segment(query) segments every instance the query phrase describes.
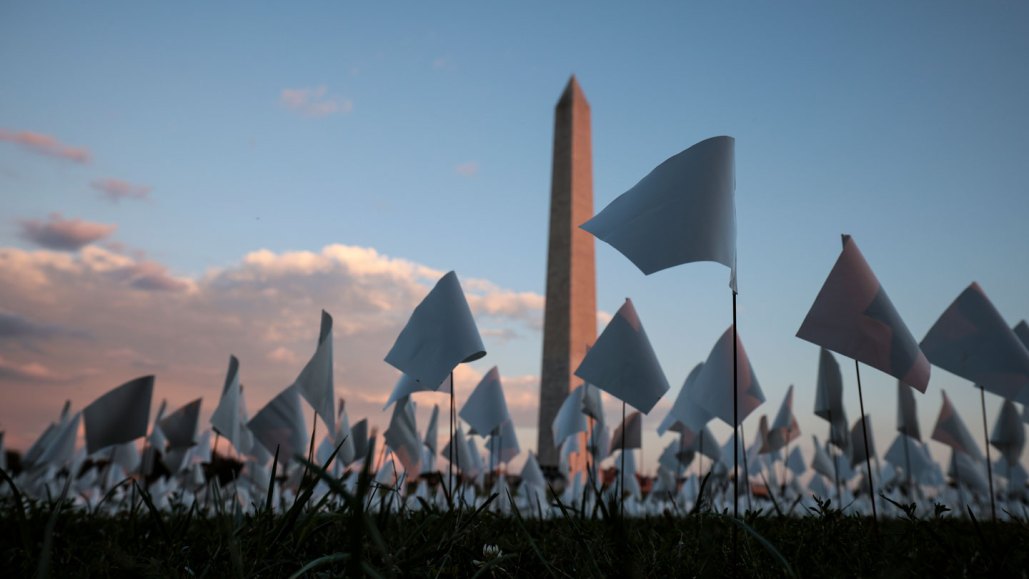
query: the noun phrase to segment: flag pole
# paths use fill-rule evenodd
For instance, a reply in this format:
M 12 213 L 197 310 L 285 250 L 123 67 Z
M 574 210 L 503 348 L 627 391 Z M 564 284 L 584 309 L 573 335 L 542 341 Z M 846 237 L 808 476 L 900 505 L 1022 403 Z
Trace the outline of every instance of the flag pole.
M 839 473 L 837 457 L 832 448 L 833 428 L 834 424 L 832 413 L 831 402 L 828 409 L 829 425 L 829 432 L 828 439 L 826 442 L 826 449 L 828 456 L 832 459 L 833 465 L 835 483 L 837 492 L 838 506 L 842 509 L 842 492 L 839 477 Z
M 620 458 L 621 462 L 621 466 L 619 470 L 619 488 L 620 510 L 620 515 L 624 517 L 624 479 L 626 443 L 626 426 L 625 422 L 626 416 L 626 404 L 623 400 L 622 409 L 622 424 L 621 447 L 621 454 Z
M 905 459 L 908 489 L 907 489 L 909 497 L 913 499 L 914 492 L 913 485 L 913 480 L 908 446 L 909 442 L 908 437 L 906 433 L 901 433 L 904 446 Z
M 739 484 L 738 480 L 739 474 L 738 464 L 739 444 L 738 433 L 740 426 L 738 418 L 738 378 L 737 374 L 738 356 L 737 346 L 738 342 L 737 333 L 737 293 L 734 288 L 732 292 L 733 344 L 733 413 L 734 431 L 733 435 L 734 451 L 734 481 L 733 485 L 734 495 L 734 518 L 738 518 L 738 488 Z M 746 470 L 746 458 L 744 455 L 745 467 Z
M 739 426 L 740 437 L 742 440 L 741 448 L 744 461 L 743 468 L 744 466 L 745 487 L 747 494 L 747 500 L 748 510 L 753 510 L 749 473 L 749 462 L 747 454 L 747 450 L 745 441 L 746 439 L 742 423 Z
M 984 437 L 984 441 L 986 449 L 986 459 L 988 474 L 992 519 L 995 524 L 997 522 L 992 471 L 992 466 L 990 452 L 990 443 L 987 431 L 987 427 L 985 403 L 985 392 L 984 387 L 980 385 L 982 417 Z
M 855 359 L 855 369 L 857 381 L 861 414 L 862 428 L 863 437 L 865 448 L 865 459 L 868 478 L 872 509 L 874 529 L 877 536 L 879 531 L 878 526 L 874 486 L 870 462 L 870 453 L 871 451 L 868 440 L 868 430 L 866 416 L 863 403 L 863 398 L 859 366 L 859 362 Z
M 450 508 L 453 509 L 453 497 L 454 491 L 453 480 L 454 460 L 455 434 L 455 390 L 453 376 L 453 370 L 450 374 L 451 385 L 450 400 L 450 418 L 449 416 L 450 438 L 448 464 L 448 482 L 450 501 Z

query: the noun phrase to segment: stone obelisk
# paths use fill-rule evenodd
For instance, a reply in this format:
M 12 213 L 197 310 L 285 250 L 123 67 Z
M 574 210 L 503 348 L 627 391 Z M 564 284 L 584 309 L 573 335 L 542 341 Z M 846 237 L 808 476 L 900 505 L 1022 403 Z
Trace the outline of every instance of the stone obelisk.
M 596 338 L 596 307 L 594 238 L 578 226 L 593 217 L 593 197 L 590 107 L 576 78 L 572 75 L 556 107 L 555 115 L 547 269 L 540 399 L 538 461 L 543 468 L 553 474 L 559 462 L 559 453 L 553 442 L 552 422 L 572 386 L 582 383 L 573 373 Z

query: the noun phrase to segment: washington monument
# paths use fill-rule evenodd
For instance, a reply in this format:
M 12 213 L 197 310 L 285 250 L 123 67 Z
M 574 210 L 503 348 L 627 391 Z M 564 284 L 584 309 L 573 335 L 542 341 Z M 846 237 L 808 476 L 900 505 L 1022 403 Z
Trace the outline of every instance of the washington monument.
M 596 338 L 596 307 L 594 237 L 578 227 L 593 216 L 593 197 L 590 107 L 576 78 L 572 76 L 557 104 L 555 113 L 544 324 L 539 418 L 538 461 L 544 469 L 552 473 L 559 463 L 559 453 L 553 442 L 552 423 L 560 406 L 573 386 L 581 382 L 573 373 Z

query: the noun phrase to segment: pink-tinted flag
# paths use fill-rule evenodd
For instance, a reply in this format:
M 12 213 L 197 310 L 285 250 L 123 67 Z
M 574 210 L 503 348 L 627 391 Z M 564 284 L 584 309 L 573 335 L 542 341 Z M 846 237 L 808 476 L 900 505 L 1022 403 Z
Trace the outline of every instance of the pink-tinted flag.
M 146 435 L 155 377 L 151 375 L 134 379 L 108 392 L 97 399 L 83 410 L 82 416 L 85 427 L 87 451 L 90 454 L 112 445 L 126 443 Z
M 1010 400 L 1004 400 L 1002 407 L 989 440 L 990 444 L 999 450 L 1008 464 L 1014 464 L 1019 462 L 1026 441 L 1025 430 L 1015 406 Z
M 603 331 L 576 370 L 575 375 L 647 414 L 670 387 L 667 381 L 631 300 L 627 298 Z
M 990 301 L 977 283 L 972 283 L 945 310 L 921 342 L 921 348 L 931 363 L 968 380 L 1006 399 L 1029 404 L 1029 352 Z
M 469 362 L 482 358 L 486 352 L 467 301 L 456 274 L 452 271 L 444 275 L 416 308 L 384 360 L 417 381 L 434 387 L 441 384 L 459 363 Z
M 844 236 L 844 248 L 797 333 L 797 337 L 864 363 L 893 376 L 924 393 L 928 385 L 930 373 L 929 363 L 855 243 L 849 236 Z
M 776 450 L 784 447 L 792 441 L 799 437 L 801 433 L 798 423 L 793 412 L 793 400 L 794 386 L 791 384 L 776 416 L 770 427 L 769 434 L 769 441 L 771 446 Z
M 726 135 L 704 140 L 666 160 L 628 191 L 621 195 L 581 227 L 619 251 L 634 263 L 645 275 L 681 264 L 699 261 L 714 261 L 731 268 L 730 285 L 736 292 L 736 247 L 734 139 Z

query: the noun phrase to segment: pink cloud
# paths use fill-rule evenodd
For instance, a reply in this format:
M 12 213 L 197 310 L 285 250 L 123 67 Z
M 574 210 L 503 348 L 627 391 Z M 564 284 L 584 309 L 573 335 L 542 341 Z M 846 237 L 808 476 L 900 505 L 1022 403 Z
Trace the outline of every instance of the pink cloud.
M 100 192 L 102 197 L 112 202 L 117 203 L 123 199 L 138 200 L 149 200 L 149 194 L 152 189 L 150 186 L 132 183 L 118 179 L 110 178 L 93 180 L 90 184 L 92 188 Z
M 0 141 L 6 141 L 19 145 L 23 148 L 38 154 L 68 160 L 79 163 L 89 163 L 91 155 L 88 149 L 79 147 L 72 147 L 64 144 L 52 136 L 28 131 L 15 132 L 0 128 Z
M 478 171 L 478 165 L 475 161 L 472 161 L 459 164 L 455 167 L 455 172 L 458 174 L 466 177 L 470 177 L 476 175 Z
M 340 113 L 350 113 L 353 109 L 353 104 L 351 100 L 329 96 L 325 86 L 311 88 L 283 89 L 280 94 L 280 103 L 288 109 L 310 117 L 322 117 Z
M 380 410 L 399 374 L 382 360 L 412 311 L 443 273 L 418 263 L 384 255 L 371 248 L 330 244 L 318 251 L 277 252 L 257 250 L 228 266 L 193 277 L 174 276 L 161 264 L 112 251 L 100 245 L 89 245 L 74 253 L 0 247 L 0 304 L 40 327 L 64 326 L 87 332 L 90 340 L 40 340 L 35 351 L 5 351 L 5 371 L 0 370 L 0 389 L 9 392 L 31 387 L 46 377 L 75 376 L 75 381 L 49 380 L 46 390 L 36 388 L 33 402 L 0 405 L 0 421 L 8 432 L 9 448 L 24 448 L 55 415 L 66 398 L 78 410 L 108 389 L 144 373 L 158 372 L 156 396 L 174 406 L 203 396 L 203 418 L 214 410 L 229 354 L 239 357 L 250 416 L 294 379 L 314 350 L 322 308 L 335 315 L 335 380 L 337 395 L 344 397 L 353 423 L 366 416 L 382 432 L 390 416 Z M 531 335 L 543 298 L 504 289 L 484 280 L 468 279 L 466 290 L 480 302 L 481 315 L 496 322 L 496 327 L 513 327 Z M 476 366 L 463 364 L 455 370 L 458 404 L 462 404 L 491 362 Z M 504 379 L 521 405 L 527 405 L 534 387 L 522 388 L 523 377 Z M 420 421 L 435 403 L 446 404 L 446 396 L 428 394 L 419 399 Z M 510 300 L 523 302 L 520 307 L 485 307 Z M 521 410 L 518 420 L 535 420 L 533 412 Z M 141 291 L 166 285 L 176 291 Z M 16 331 L 25 324 L 12 318 Z
M 19 224 L 21 229 L 21 237 L 46 248 L 67 251 L 76 251 L 89 244 L 107 237 L 115 231 L 117 225 L 111 224 L 104 224 L 85 221 L 77 218 L 64 219 L 60 213 L 50 213 L 48 221 L 34 220 L 21 220 Z

